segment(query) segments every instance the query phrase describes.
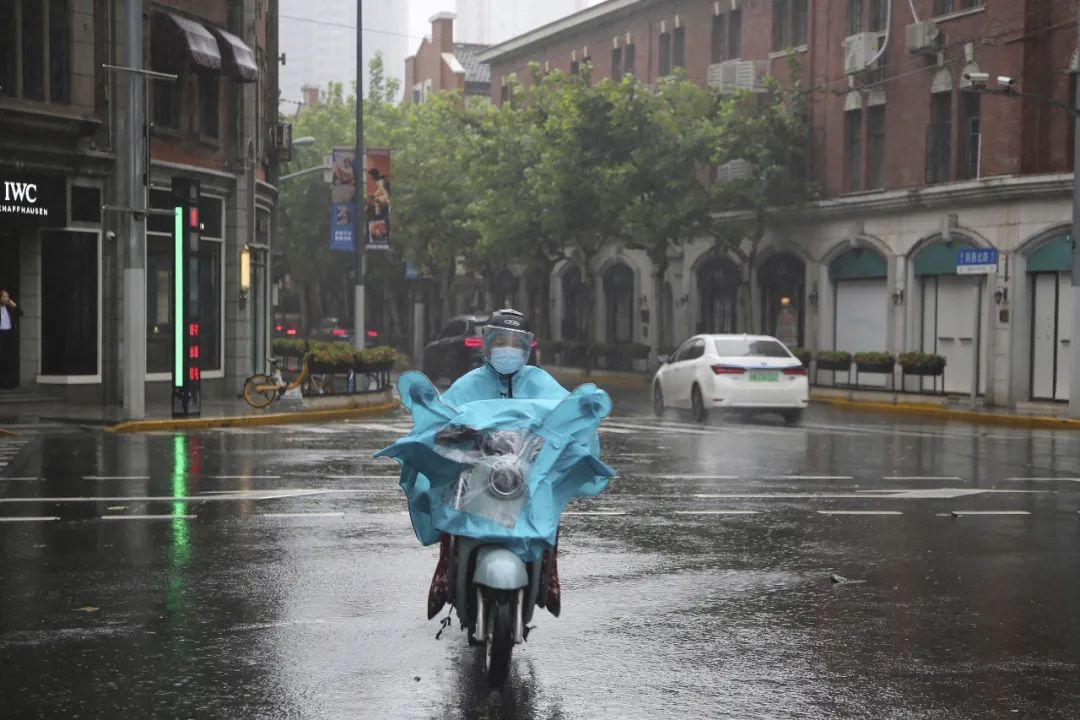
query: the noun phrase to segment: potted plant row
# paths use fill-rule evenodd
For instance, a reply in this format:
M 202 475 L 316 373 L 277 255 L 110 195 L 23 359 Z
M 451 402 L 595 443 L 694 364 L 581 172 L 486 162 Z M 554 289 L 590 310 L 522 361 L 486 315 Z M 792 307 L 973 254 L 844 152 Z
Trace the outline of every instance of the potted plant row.
M 889 374 L 894 371 L 896 364 L 896 358 L 891 354 L 884 352 L 862 352 L 854 355 L 853 360 L 858 372 L 862 373 L 879 374 Z
M 935 377 L 943 375 L 946 367 L 946 359 L 941 355 L 919 352 L 909 352 L 900 355 L 898 361 L 905 375 L 928 377 Z
M 848 372 L 850 369 L 853 359 L 851 353 L 840 351 L 819 351 L 815 356 L 818 370 Z

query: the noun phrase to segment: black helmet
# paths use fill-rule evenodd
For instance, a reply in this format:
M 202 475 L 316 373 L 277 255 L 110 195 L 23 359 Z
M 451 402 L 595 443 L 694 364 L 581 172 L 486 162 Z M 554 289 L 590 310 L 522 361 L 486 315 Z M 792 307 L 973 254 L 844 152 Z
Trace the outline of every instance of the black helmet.
M 496 328 L 519 331 L 525 333 L 531 333 L 531 325 L 527 317 L 519 311 L 508 308 L 495 311 L 486 325 L 486 327 Z

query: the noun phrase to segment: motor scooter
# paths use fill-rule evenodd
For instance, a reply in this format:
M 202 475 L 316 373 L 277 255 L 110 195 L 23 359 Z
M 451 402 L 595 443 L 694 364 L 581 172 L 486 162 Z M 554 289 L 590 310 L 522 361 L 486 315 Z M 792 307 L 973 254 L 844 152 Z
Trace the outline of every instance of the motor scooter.
M 560 401 L 507 399 L 476 401 L 455 408 L 444 401 L 429 380 L 420 373 L 406 373 L 399 381 L 399 394 L 414 418 L 414 431 L 375 456 L 397 459 L 402 467 L 401 484 L 406 493 L 416 536 L 425 544 L 439 542 L 444 534 L 450 535 L 449 602 L 471 644 L 484 647 L 484 669 L 490 686 L 499 687 L 508 676 L 513 648 L 527 639 L 536 608 L 544 606 L 551 567 L 549 550 L 555 546 L 561 511 L 574 497 L 593 497 L 605 488 L 614 471 L 598 459 L 597 429 L 612 407 L 607 394 L 592 385 L 582 386 Z

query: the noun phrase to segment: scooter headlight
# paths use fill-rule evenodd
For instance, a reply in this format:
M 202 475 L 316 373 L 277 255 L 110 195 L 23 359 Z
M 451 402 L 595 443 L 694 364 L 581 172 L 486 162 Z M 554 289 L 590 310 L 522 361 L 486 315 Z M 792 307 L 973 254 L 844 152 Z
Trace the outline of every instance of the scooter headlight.
M 502 499 L 510 499 L 520 495 L 525 486 L 524 479 L 520 467 L 515 463 L 498 463 L 492 469 L 489 479 L 490 488 L 495 495 Z

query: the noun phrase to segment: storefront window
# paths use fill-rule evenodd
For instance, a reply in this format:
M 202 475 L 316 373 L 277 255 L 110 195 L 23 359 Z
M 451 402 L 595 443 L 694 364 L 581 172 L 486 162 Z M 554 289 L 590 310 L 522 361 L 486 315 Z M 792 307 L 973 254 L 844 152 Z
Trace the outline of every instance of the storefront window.
M 42 313 L 41 318 L 41 371 L 43 375 L 66 376 L 93 376 L 99 373 L 98 306 L 99 294 L 99 276 L 98 237 L 96 233 L 61 231 L 42 232 L 41 259 Z

